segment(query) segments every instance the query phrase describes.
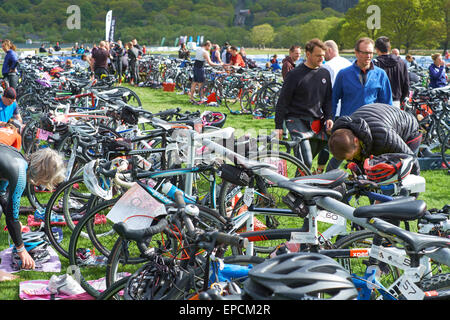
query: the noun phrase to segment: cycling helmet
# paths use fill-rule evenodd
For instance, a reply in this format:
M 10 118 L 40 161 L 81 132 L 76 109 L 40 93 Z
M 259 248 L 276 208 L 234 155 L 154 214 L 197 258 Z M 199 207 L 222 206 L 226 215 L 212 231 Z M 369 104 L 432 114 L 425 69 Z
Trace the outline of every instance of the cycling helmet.
M 174 268 L 166 265 L 160 261 L 151 261 L 139 269 L 133 274 L 130 277 L 124 289 L 124 300 L 160 300 L 164 299 L 169 291 L 174 288 L 177 277 L 177 273 Z
M 109 201 L 112 197 L 112 188 L 111 179 L 104 176 L 96 172 L 97 170 L 98 160 L 92 160 L 85 165 L 83 172 L 83 179 L 86 186 L 91 193 L 102 198 Z
M 334 300 L 352 300 L 357 298 L 357 291 L 351 279 L 350 275 L 342 266 L 332 259 L 326 256 L 315 253 L 288 253 L 279 255 L 253 267 L 249 272 L 248 279 L 245 281 L 243 291 L 253 300 L 308 300 L 312 298 L 316 298 Z
M 25 248 L 35 262 L 36 267 L 40 267 L 42 264 L 50 259 L 50 254 L 48 250 L 49 246 L 49 242 L 45 232 L 30 232 L 22 234 L 22 238 Z M 15 270 L 21 270 L 21 260 L 18 254 L 15 245 L 12 251 L 12 258 L 11 267 Z
M 220 128 L 222 128 L 224 125 L 227 117 L 225 113 L 220 112 L 204 111 L 201 115 L 202 120 L 205 125 L 212 126 Z
M 45 232 L 28 232 L 22 234 L 22 240 L 24 244 L 25 248 L 28 252 L 45 247 L 48 245 L 48 240 L 46 235 Z M 15 253 L 16 249 L 14 246 L 13 253 L 14 251 Z
M 378 156 L 371 156 L 364 161 L 364 170 L 369 180 L 373 181 L 381 185 L 387 185 L 401 181 L 410 174 L 414 164 L 414 157 L 408 154 L 396 153 L 389 153 Z

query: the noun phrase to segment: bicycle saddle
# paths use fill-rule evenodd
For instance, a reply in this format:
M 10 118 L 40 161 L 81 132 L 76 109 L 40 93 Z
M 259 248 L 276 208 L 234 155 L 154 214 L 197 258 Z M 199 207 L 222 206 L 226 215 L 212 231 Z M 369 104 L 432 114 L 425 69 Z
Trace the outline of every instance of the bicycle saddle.
M 298 184 L 305 184 L 329 188 L 333 188 L 342 184 L 347 178 L 349 174 L 345 170 L 336 169 L 322 174 L 297 177 L 290 180 Z
M 360 218 L 372 218 L 376 217 L 381 218 L 388 218 L 405 221 L 415 220 L 422 217 L 426 211 L 426 203 L 422 200 L 414 200 L 414 197 L 407 197 L 409 198 L 400 199 L 373 205 L 359 207 L 355 209 L 354 216 Z
M 316 197 L 330 197 L 339 200 L 343 197 L 341 193 L 335 190 L 326 188 L 321 188 L 309 185 L 304 184 L 299 184 L 294 181 L 289 180 L 287 181 L 283 181 L 278 183 L 278 187 L 284 188 L 297 194 L 305 200 L 310 200 Z
M 450 248 L 450 243 L 448 238 L 421 234 L 413 232 L 407 231 L 399 227 L 397 227 L 385 221 L 377 219 L 371 223 L 376 229 L 386 234 L 394 235 L 403 242 L 406 243 L 410 250 L 414 252 L 419 252 L 422 250 L 435 247 L 444 248 Z

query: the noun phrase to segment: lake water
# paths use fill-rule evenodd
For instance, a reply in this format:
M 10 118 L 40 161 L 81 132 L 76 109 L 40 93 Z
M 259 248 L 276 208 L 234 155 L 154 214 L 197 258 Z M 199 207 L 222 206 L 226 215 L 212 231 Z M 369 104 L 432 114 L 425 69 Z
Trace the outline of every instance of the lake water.
M 258 66 L 262 68 L 265 68 L 266 63 L 269 62 L 272 57 L 272 55 L 247 55 L 247 57 L 255 61 Z M 432 63 L 432 61 L 431 57 L 427 56 L 414 56 L 415 59 L 419 66 L 426 68 Z M 277 55 L 277 59 L 280 65 L 281 65 L 282 60 L 287 56 L 285 55 Z M 354 62 L 356 58 L 354 57 L 356 56 L 347 56 L 343 55 L 343 57 L 347 58 L 349 61 Z M 297 65 L 303 62 L 305 58 L 301 58 L 297 63 Z M 405 55 L 401 55 L 401 59 L 405 59 Z

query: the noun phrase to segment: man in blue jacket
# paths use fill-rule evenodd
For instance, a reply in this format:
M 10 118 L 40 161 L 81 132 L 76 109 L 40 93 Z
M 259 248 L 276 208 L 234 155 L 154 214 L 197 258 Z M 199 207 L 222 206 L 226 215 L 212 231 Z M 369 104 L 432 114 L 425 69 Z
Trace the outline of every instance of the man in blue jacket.
M 433 62 L 429 67 L 428 69 L 429 73 L 429 80 L 430 78 L 429 87 L 432 88 L 437 88 L 447 86 L 446 70 L 445 69 L 446 65 L 443 59 L 442 58 L 441 54 L 438 53 L 431 56 L 433 61 Z
M 363 105 L 378 103 L 393 105 L 391 85 L 388 76 L 384 70 L 374 65 L 372 61 L 374 50 L 374 40 L 364 37 L 358 40 L 355 46 L 356 61 L 350 66 L 342 70 L 337 74 L 333 88 L 332 99 L 332 113 L 335 119 L 341 116 L 349 116 Z M 333 157 L 328 163 L 326 171 L 338 168 L 342 161 L 338 160 Z M 339 100 L 341 103 L 340 114 L 336 113 Z
M 392 93 L 389 79 L 385 71 L 373 64 L 372 60 L 374 52 L 374 41 L 369 38 L 361 38 L 356 42 L 355 49 L 356 61 L 350 66 L 340 71 L 337 75 L 333 89 L 333 96 L 332 100 L 333 106 L 333 115 L 338 116 L 350 115 L 360 107 L 367 104 L 378 103 L 382 103 L 392 105 Z M 335 115 L 339 99 L 341 102 L 341 111 L 339 115 Z

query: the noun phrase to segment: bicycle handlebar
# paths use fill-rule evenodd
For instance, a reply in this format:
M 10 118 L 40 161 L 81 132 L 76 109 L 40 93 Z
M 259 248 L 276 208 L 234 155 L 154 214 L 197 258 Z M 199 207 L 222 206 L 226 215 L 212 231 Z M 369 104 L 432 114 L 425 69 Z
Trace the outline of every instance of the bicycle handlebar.
M 145 239 L 150 237 L 156 234 L 163 232 L 168 225 L 168 221 L 163 217 L 156 225 L 143 229 L 130 229 L 127 224 L 123 222 L 115 223 L 113 226 L 113 230 L 117 232 L 121 237 L 128 240 L 132 240 L 137 242 L 141 242 Z
M 238 235 L 232 235 L 221 232 L 214 232 L 216 233 L 212 235 L 215 236 L 216 243 L 234 246 L 241 248 L 242 248 L 246 247 L 248 243 L 248 239 L 247 238 L 243 238 Z

